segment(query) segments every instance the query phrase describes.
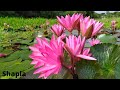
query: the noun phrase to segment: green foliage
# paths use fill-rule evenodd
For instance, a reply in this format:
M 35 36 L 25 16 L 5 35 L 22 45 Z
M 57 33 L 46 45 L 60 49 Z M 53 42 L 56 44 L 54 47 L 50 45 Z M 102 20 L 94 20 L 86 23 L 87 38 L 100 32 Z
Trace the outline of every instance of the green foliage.
M 89 61 L 83 60 L 79 62 L 78 62 L 76 66 L 76 70 L 79 77 L 79 79 L 92 79 L 96 77 L 94 76 L 98 73 L 96 71 L 98 70 L 96 64 L 95 63 L 97 62 L 93 61 Z
M 15 72 L 21 72 L 19 71 L 24 72 L 25 72 L 25 73 L 29 71 L 27 70 L 33 69 L 33 66 L 29 63 L 32 61 L 28 60 L 22 61 L 23 60 L 20 59 L 16 60 L 8 62 L 0 62 L 1 66 L 0 64 L 0 78 L 3 79 L 10 79 L 8 78 L 12 79 L 19 79 L 20 77 L 20 76 L 17 78 L 14 76 L 3 76 L 3 72 L 5 71 L 9 71 L 10 73 Z
M 17 78 L 14 76 L 2 76 L 2 74 L 4 71 L 13 72 L 18 72 L 22 71 L 27 73 L 34 69 L 33 67 L 34 66 L 30 64 L 31 60 L 29 57 L 30 53 L 31 55 L 31 50 L 29 50 L 29 46 L 33 45 L 35 39 L 39 31 L 44 37 L 44 35 L 45 34 L 41 32 L 44 32 L 45 30 L 49 31 L 48 30 L 50 27 L 50 25 L 40 28 L 40 25 L 44 24 L 46 20 L 44 19 L 33 19 L 15 18 L 10 18 L 6 17 L 4 18 L 0 18 L 1 22 L 0 23 L 0 53 L 3 53 L 8 55 L 5 57 L 0 58 L 0 78 L 3 79 L 18 79 L 22 77 L 22 76 L 17 77 Z M 45 37 L 49 37 L 51 33 L 47 32 L 49 33 Z M 50 21 L 53 23 L 54 20 L 52 20 Z
M 30 26 L 34 27 L 39 26 L 42 24 L 46 23 L 46 19 L 44 18 L 38 18 L 40 17 L 34 18 L 30 18 L 16 17 L 0 17 L 0 26 L 4 27 L 4 23 L 8 24 L 6 25 L 11 25 L 9 26 L 15 30 L 16 29 L 24 28 L 26 26 Z M 47 19 L 50 21 L 50 25 L 54 25 L 52 24 L 56 23 L 56 19 Z
M 120 79 L 120 66 L 119 68 L 120 64 L 120 61 L 118 61 L 115 66 L 115 78 Z
M 96 19 L 97 20 L 103 23 L 104 23 L 104 29 L 108 29 L 111 30 L 111 22 L 112 20 L 116 20 L 118 22 L 117 25 L 117 29 L 120 29 L 120 17 L 105 17 Z
M 100 45 L 96 45 L 92 47 L 91 48 L 91 53 L 93 54 L 93 58 L 94 56 L 97 60 L 95 61 L 91 61 L 87 60 L 89 61 L 81 60 L 81 61 L 77 63 L 77 72 L 79 76 L 79 78 L 84 79 L 116 79 L 120 78 L 119 76 L 120 76 L 119 68 L 120 64 L 120 54 L 119 56 L 120 50 L 120 46 L 112 44 L 98 44 Z
M 0 58 L 0 62 L 6 62 L 13 61 L 19 59 L 26 60 L 30 59 L 29 56 L 31 53 L 31 51 L 27 50 L 20 50 L 22 51 L 19 50 L 15 52 L 14 52 L 8 56 L 6 57 Z
M 96 17 L 97 15 L 95 14 L 98 14 L 93 12 L 95 11 L 0 11 L 0 16 L 4 16 L 2 17 L 6 16 L 10 16 L 23 17 L 29 18 L 30 17 L 38 17 L 51 18 L 56 18 L 56 16 L 61 16 L 61 15 L 65 16 L 67 14 L 73 15 L 71 14 L 76 13 L 82 13 L 86 15 L 90 15 L 92 17 Z

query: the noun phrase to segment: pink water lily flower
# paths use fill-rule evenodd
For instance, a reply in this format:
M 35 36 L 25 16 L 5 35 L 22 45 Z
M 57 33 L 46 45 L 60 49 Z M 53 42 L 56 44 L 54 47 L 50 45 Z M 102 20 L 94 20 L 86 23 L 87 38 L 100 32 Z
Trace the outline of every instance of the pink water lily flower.
M 82 20 L 80 20 L 80 28 L 82 36 L 86 37 L 87 39 L 94 36 L 99 32 L 103 25 L 103 23 L 100 23 L 100 22 L 93 19 L 90 19 L 90 17 L 86 17 Z
M 100 40 L 96 39 L 93 38 L 93 39 L 89 41 L 90 45 L 93 46 L 101 43 Z
M 94 36 L 100 31 L 104 24 L 98 21 L 94 20 L 92 21 L 94 21 L 93 25 L 94 29 L 93 27 L 92 38 Z
M 117 22 L 116 20 L 112 20 L 111 23 L 111 27 L 113 31 L 116 30 Z M 115 32 L 114 31 L 114 33 L 115 33 Z
M 75 29 L 78 29 L 76 30 L 80 31 L 80 21 L 83 20 L 84 16 L 83 18 L 83 14 L 80 14 L 80 18 L 78 23 L 76 24 Z
M 117 22 L 118 21 L 112 20 L 111 23 L 111 25 L 115 25 Z
M 90 53 L 90 48 L 86 48 L 88 49 L 84 49 L 82 54 L 84 55 L 91 56 L 92 56 L 92 53 Z
M 35 64 L 35 68 L 37 68 L 37 70 L 33 73 L 36 74 L 40 74 L 39 78 L 44 77 L 45 79 L 49 76 L 53 74 L 58 74 L 60 71 L 62 67 L 61 63 L 63 60 L 63 43 L 62 43 L 60 38 L 56 39 L 55 38 L 53 35 L 52 38 L 49 43 L 45 38 L 35 38 L 37 39 L 37 43 L 33 46 L 28 47 L 32 50 L 32 54 L 30 56 L 31 60 L 32 58 L 33 60 L 31 64 Z
M 62 40 L 64 40 L 66 38 L 66 34 L 65 33 L 60 36 L 58 37 Z
M 80 17 L 81 14 L 73 14 L 72 16 L 68 15 L 65 16 L 65 19 L 62 15 L 61 18 L 57 16 L 58 22 L 65 28 L 70 32 L 72 32 L 73 28 L 74 30 L 79 21 Z
M 52 32 L 59 37 L 60 36 L 62 35 L 65 29 L 64 28 L 64 27 L 58 24 L 56 24 L 52 26 L 51 29 Z
M 0 58 L 3 57 L 7 56 L 7 54 L 0 53 Z
M 89 56 L 87 52 L 87 55 L 85 50 L 84 52 L 84 47 L 86 39 L 85 40 L 85 36 L 83 39 L 79 36 L 77 37 L 73 35 L 71 35 L 67 38 L 66 36 L 66 41 L 65 48 L 70 55 L 71 57 L 75 57 L 76 59 L 76 57 L 85 59 L 90 60 L 97 60 L 94 58 Z

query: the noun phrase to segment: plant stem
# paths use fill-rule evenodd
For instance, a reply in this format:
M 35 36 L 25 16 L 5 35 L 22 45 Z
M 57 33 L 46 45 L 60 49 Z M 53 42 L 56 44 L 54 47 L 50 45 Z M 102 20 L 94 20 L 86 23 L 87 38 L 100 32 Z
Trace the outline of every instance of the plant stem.
M 75 67 L 74 57 L 71 57 L 71 61 L 72 67 L 71 69 L 73 73 L 73 75 L 72 73 L 73 79 L 78 79 L 78 75 L 76 74 Z
M 79 79 L 77 74 L 74 74 L 73 77 L 73 79 Z
M 73 73 L 73 76 L 75 74 L 74 67 L 74 61 L 72 55 L 71 57 L 71 62 L 72 68 L 71 69 Z
M 80 30 L 78 30 L 78 37 L 80 34 Z
M 61 65 L 65 68 L 73 75 L 73 74 L 72 70 L 68 68 L 65 64 L 63 64 Z

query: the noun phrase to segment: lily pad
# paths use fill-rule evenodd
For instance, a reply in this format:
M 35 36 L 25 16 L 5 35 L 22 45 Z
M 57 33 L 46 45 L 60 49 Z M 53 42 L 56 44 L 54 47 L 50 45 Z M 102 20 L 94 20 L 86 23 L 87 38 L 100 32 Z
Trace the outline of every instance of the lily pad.
M 98 36 L 97 39 L 98 39 L 103 43 L 111 43 L 115 44 L 117 42 L 117 38 L 114 36 L 110 34 L 102 34 Z
M 81 60 L 81 61 L 77 63 L 77 73 L 79 76 L 79 78 L 84 79 L 116 79 L 120 78 L 120 54 L 119 56 L 120 52 L 120 46 L 118 45 L 112 44 L 108 43 L 110 44 L 102 44 L 96 45 L 92 47 L 91 48 L 91 52 L 93 56 L 94 57 L 98 60 L 94 61 L 86 60 Z

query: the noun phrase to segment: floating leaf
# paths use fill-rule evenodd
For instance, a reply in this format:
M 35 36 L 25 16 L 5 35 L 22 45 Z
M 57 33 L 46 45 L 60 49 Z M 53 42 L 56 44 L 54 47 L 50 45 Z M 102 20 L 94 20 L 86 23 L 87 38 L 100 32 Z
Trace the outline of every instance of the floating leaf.
M 6 62 L 13 61 L 19 59 L 20 55 L 19 57 L 20 53 L 21 55 L 20 51 L 17 51 L 11 54 L 7 57 L 2 59 L 1 62 Z
M 23 61 L 24 60 L 30 59 L 29 56 L 31 53 L 31 51 L 27 50 L 24 50 L 20 51 L 21 55 L 20 53 L 20 57 Z
M 19 50 L 11 54 L 7 57 L 3 58 L 0 58 L 0 62 L 7 62 L 16 60 L 20 58 L 20 59 L 25 60 L 30 59 L 29 56 L 31 52 L 32 51 L 26 50 Z
M 20 45 L 20 49 L 24 50 L 28 50 L 29 49 L 27 45 Z
M 119 60 L 115 66 L 115 78 L 120 79 L 120 62 Z
M 79 77 L 77 78 L 82 79 L 91 79 L 95 78 L 96 74 L 97 74 L 97 70 L 99 70 L 96 65 L 96 63 L 95 65 L 96 61 L 92 61 L 82 60 L 78 62 L 76 66 L 76 70 Z
M 113 44 L 99 44 L 101 45 L 97 45 L 91 48 L 91 51 L 96 59 L 97 59 L 97 63 L 98 63 L 101 70 L 100 69 L 100 74 L 101 78 L 115 78 L 115 68 L 116 64 L 120 61 L 120 54 L 119 56 L 120 50 L 120 46 Z
M 32 40 L 22 40 L 18 43 L 25 44 L 29 45 Z
M 120 78 L 119 75 L 120 77 L 119 67 L 120 69 L 120 46 L 113 44 L 98 44 L 100 45 L 96 45 L 92 47 L 91 48 L 91 53 L 93 54 L 93 58 L 94 57 L 98 60 L 94 61 L 86 60 L 87 61 L 83 60 L 77 63 L 77 72 L 79 76 L 79 78 L 86 79 L 109 79 Z
M 31 61 L 30 60 L 26 60 L 22 62 L 21 63 L 22 59 L 18 59 L 19 60 L 11 61 L 11 62 L 2 62 L 0 66 L 1 69 L 0 69 L 0 76 L 1 78 L 8 78 L 8 77 L 2 75 L 5 75 L 4 73 L 6 73 L 6 75 L 8 75 L 8 76 L 11 75 L 12 73 L 16 73 L 17 72 L 17 73 L 24 72 L 25 73 L 31 70 L 30 68 L 32 68 L 33 69 L 33 66 L 30 64 Z M 20 78 L 21 76 L 19 76 L 16 78 L 16 76 L 13 76 L 12 77 L 11 76 L 9 78 L 15 79 L 15 78 L 17 79 Z M 10 74 L 7 74 L 8 71 Z M 3 72 L 5 72 L 3 73 Z M 20 75 L 20 74 L 19 75 Z
M 117 42 L 117 38 L 114 36 L 110 34 L 102 34 L 98 36 L 97 39 L 98 39 L 103 43 L 116 43 Z

